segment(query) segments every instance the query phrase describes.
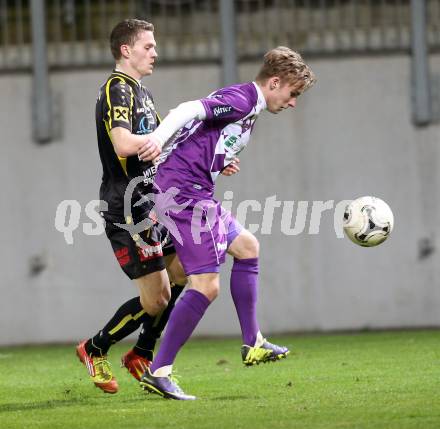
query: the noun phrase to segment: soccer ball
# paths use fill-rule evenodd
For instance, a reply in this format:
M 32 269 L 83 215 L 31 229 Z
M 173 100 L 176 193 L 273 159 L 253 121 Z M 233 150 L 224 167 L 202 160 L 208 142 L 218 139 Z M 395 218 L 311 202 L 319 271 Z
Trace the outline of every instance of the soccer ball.
M 387 239 L 392 231 L 394 224 L 394 219 L 393 214 L 388 204 L 378 198 L 370 196 L 365 196 L 352 201 L 346 208 L 344 214 L 343 223 L 344 231 L 350 240 L 359 245 L 365 247 L 372 247 L 380 244 Z

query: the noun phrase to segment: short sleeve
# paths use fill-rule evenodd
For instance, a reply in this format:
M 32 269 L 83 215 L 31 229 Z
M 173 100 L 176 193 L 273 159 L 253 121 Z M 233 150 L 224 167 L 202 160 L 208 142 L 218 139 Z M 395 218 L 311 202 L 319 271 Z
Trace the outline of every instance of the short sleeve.
M 109 80 L 106 86 L 106 95 L 107 101 L 104 105 L 104 116 L 105 120 L 108 124 L 110 130 L 116 127 L 122 127 L 128 129 L 131 133 L 132 129 L 132 118 L 133 96 L 131 87 L 123 81 L 117 78 L 114 78 Z
M 252 98 L 240 87 L 228 87 L 217 91 L 206 98 L 200 100 L 205 108 L 207 120 L 219 120 L 227 122 L 235 122 L 248 115 L 254 106 Z

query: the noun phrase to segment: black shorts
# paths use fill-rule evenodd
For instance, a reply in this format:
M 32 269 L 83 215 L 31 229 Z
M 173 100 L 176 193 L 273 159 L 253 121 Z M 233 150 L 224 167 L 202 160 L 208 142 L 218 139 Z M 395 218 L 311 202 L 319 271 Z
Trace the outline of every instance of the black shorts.
M 113 222 L 107 220 L 105 230 L 119 264 L 126 275 L 131 279 L 136 279 L 148 274 L 165 269 L 164 255 L 165 256 L 175 253 L 169 232 L 164 226 L 157 224 L 139 234 L 140 237 L 131 236 L 129 232 L 113 224 Z

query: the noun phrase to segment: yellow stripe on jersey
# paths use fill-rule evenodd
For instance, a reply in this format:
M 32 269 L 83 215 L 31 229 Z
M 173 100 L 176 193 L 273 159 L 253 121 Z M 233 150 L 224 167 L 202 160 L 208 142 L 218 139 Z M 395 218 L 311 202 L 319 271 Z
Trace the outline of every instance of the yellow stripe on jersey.
M 140 318 L 144 313 L 145 315 L 145 310 L 141 310 L 141 311 L 134 315 L 134 316 L 130 314 L 126 316 L 111 330 L 109 332 L 110 335 L 113 335 L 121 329 L 131 320 L 135 320 L 135 321 Z
M 122 168 L 125 174 L 128 176 L 127 167 L 127 160 L 126 158 L 120 157 L 118 155 L 118 161 L 119 159 Z M 111 138 L 110 129 L 109 124 L 105 121 L 104 121 L 106 128 L 106 130 L 110 140 L 112 141 L 112 145 L 113 143 L 113 142 Z
M 111 82 L 115 79 L 119 79 L 121 82 L 126 83 L 124 79 L 122 77 L 118 76 L 114 77 L 113 77 L 108 80 L 106 86 L 106 98 L 108 106 L 109 111 L 108 112 L 108 117 L 109 127 L 111 130 L 112 114 L 111 116 L 112 106 L 110 98 L 110 86 Z
M 104 120 L 107 132 L 111 141 L 111 136 L 110 134 L 112 118 L 111 112 L 112 110 L 112 106 L 110 98 L 110 85 L 113 79 L 117 79 L 126 84 L 125 78 L 129 78 L 126 76 L 122 76 L 118 75 L 109 79 L 106 85 L 106 98 L 108 106 L 109 111 L 108 112 L 108 121 Z M 118 156 L 121 166 L 125 174 L 128 176 L 127 169 L 127 159 L 123 157 Z M 130 91 L 131 97 L 130 107 L 130 111 L 132 111 L 134 98 L 133 95 L 133 91 Z
M 139 82 L 135 79 L 122 73 L 117 72 L 113 72 L 113 74 L 115 74 L 121 79 L 125 82 L 125 79 L 131 80 L 136 86 L 139 86 Z M 130 111 L 133 111 L 134 98 L 133 91 L 133 89 L 130 93 L 131 97 L 130 102 Z
M 118 156 L 118 158 L 120 162 L 121 166 L 123 169 L 126 175 L 128 176 L 127 167 L 127 158 L 121 157 Z

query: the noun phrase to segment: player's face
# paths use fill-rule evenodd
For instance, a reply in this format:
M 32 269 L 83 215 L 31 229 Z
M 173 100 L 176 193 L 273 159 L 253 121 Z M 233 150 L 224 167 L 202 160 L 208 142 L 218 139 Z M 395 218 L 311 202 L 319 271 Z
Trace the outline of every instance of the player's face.
M 132 68 L 136 71 L 140 78 L 152 74 L 155 60 L 157 58 L 156 45 L 153 32 L 149 31 L 143 31 L 138 34 L 138 38 L 133 46 L 129 47 L 129 61 Z
M 296 106 L 296 101 L 297 97 L 301 94 L 301 90 L 303 86 L 302 82 L 294 83 L 296 84 L 282 83 L 278 80 L 276 80 L 271 84 L 270 89 L 269 96 L 267 100 L 267 110 L 272 113 L 278 113 L 281 111 L 290 107 L 293 108 Z

